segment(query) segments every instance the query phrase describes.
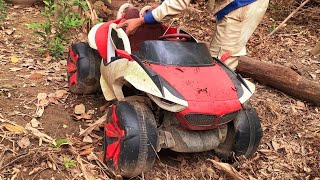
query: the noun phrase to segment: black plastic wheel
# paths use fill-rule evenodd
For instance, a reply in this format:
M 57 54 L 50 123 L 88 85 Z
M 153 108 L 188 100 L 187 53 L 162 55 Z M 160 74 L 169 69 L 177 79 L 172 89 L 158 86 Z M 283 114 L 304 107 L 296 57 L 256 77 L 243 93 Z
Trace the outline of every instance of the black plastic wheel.
M 156 149 L 158 141 L 158 135 L 157 128 L 154 116 L 148 106 L 142 103 L 132 102 L 116 102 L 111 106 L 107 115 L 106 123 L 104 125 L 104 150 L 105 154 L 104 158 L 108 167 L 112 169 L 117 173 L 125 177 L 135 177 L 148 170 L 153 166 L 157 154 Z
M 228 124 L 228 131 L 226 139 L 224 143 L 220 144 L 218 148 L 214 150 L 217 154 L 223 158 L 230 158 L 233 153 L 237 156 L 243 155 L 248 158 L 252 156 L 256 152 L 261 140 L 262 136 L 262 129 L 260 121 L 258 116 L 255 110 L 250 103 L 246 103 L 243 108 L 238 115 L 235 120 L 234 120 Z
M 99 91 L 100 87 L 100 69 L 101 57 L 98 52 L 90 47 L 87 43 L 82 42 L 80 43 L 72 44 L 69 50 L 69 56 L 67 62 L 67 67 L 68 79 L 69 87 L 70 91 L 76 94 L 91 94 Z

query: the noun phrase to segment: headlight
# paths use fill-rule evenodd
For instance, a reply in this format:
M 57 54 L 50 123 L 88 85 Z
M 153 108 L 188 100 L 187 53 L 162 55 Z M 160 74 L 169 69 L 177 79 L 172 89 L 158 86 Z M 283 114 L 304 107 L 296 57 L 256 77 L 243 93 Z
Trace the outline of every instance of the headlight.
M 169 101 L 162 98 L 157 97 L 150 94 L 147 95 L 151 98 L 149 99 L 151 99 L 160 107 L 165 110 L 172 112 L 179 112 L 185 109 L 188 106 L 185 106 Z

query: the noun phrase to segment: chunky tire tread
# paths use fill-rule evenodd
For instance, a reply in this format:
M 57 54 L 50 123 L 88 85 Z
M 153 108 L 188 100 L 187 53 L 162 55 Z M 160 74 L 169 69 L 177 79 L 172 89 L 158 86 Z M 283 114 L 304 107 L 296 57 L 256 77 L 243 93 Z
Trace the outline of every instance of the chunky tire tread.
M 91 48 L 88 44 L 89 43 L 80 42 L 82 43 L 77 43 L 72 45 L 71 47 L 74 52 L 79 56 L 77 65 L 77 71 L 74 73 L 77 73 L 78 80 L 78 84 L 74 84 L 70 86 L 69 87 L 69 88 L 72 93 L 79 94 L 92 94 L 98 92 L 100 89 L 100 67 L 101 57 L 97 51 Z M 70 82 L 70 77 L 71 77 L 73 73 L 68 73 L 68 82 Z M 70 57 L 70 53 L 69 52 L 68 62 L 72 61 Z
M 127 177 L 134 177 L 139 175 L 143 172 L 148 171 L 153 165 L 155 161 L 156 157 L 156 153 L 155 148 L 158 142 L 158 136 L 156 123 L 152 112 L 146 104 L 135 102 L 117 102 L 113 104 L 117 107 L 116 109 L 116 113 L 119 119 L 121 129 L 125 130 L 125 137 L 121 138 L 120 150 L 120 154 L 118 163 L 119 167 L 119 172 L 122 176 Z M 113 165 L 113 160 L 108 160 L 107 164 L 110 168 L 115 169 Z M 113 143 L 106 138 L 105 144 Z M 107 122 L 111 115 L 112 114 L 108 113 Z

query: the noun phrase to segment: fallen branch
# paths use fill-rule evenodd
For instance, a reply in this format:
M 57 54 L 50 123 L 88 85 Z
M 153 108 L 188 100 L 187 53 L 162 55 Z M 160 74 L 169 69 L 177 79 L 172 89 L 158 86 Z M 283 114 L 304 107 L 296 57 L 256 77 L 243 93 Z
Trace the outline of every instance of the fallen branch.
M 320 105 L 320 84 L 310 80 L 300 75 L 291 69 L 287 67 L 279 65 L 260 61 L 244 56 L 239 58 L 239 64 L 237 70 L 240 74 L 245 75 L 251 77 L 259 82 L 260 82 L 273 87 L 289 95 L 302 100 L 318 105 Z
M 271 36 L 281 28 L 289 19 L 303 7 L 306 3 L 310 1 L 311 0 L 306 0 L 298 7 L 279 25 L 268 35 L 270 37 Z

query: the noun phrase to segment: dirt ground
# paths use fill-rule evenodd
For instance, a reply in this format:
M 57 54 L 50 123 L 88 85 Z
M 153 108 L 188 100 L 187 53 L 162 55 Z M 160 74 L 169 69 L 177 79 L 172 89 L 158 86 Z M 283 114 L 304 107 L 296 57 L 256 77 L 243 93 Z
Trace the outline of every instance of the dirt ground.
M 40 46 L 39 40 L 26 25 L 32 22 L 44 20 L 40 13 L 42 6 L 23 7 L 8 5 L 8 16 L 0 25 L 0 153 L 0 179 L 107 179 L 115 176 L 105 168 L 101 162 L 102 150 L 102 131 L 99 129 L 88 136 L 79 137 L 79 133 L 103 115 L 108 104 L 101 94 L 79 96 L 68 92 L 66 74 L 66 60 L 56 61 L 36 51 Z M 257 90 L 251 101 L 258 113 L 262 123 L 264 136 L 258 150 L 251 159 L 240 159 L 231 165 L 246 179 L 320 179 L 320 108 L 294 98 L 274 89 L 255 82 Z M 320 83 L 320 55 L 313 56 L 308 53 L 320 40 L 319 23 L 298 25 L 294 22 L 290 22 L 272 37 L 267 36 L 274 24 L 279 24 L 268 10 L 266 15 L 259 27 L 248 43 L 248 56 L 267 62 L 283 65 L 289 67 L 308 79 Z M 169 151 L 161 151 L 153 169 L 137 179 L 231 179 L 226 173 L 216 168 L 208 159 L 220 160 L 213 152 L 186 154 Z M 200 40 L 209 43 L 213 32 L 214 17 L 203 9 L 203 4 L 199 3 L 191 6 L 175 24 L 181 26 L 191 32 Z M 74 113 L 75 105 L 84 104 L 86 120 L 77 118 Z M 69 144 L 57 148 L 50 144 L 50 139 L 69 138 Z M 24 127 L 28 124 L 50 137 L 37 133 L 26 133 L 16 127 Z

